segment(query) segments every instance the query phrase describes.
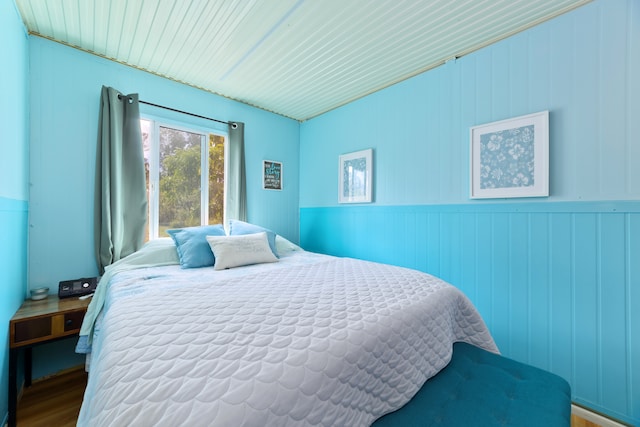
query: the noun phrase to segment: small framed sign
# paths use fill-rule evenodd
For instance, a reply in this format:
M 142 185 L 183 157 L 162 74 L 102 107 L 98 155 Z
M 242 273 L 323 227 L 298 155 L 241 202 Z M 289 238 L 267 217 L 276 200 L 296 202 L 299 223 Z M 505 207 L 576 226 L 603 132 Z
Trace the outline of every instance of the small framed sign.
M 263 180 L 263 189 L 274 190 L 282 190 L 283 187 L 282 162 L 278 162 L 269 160 L 264 160 L 262 168 Z

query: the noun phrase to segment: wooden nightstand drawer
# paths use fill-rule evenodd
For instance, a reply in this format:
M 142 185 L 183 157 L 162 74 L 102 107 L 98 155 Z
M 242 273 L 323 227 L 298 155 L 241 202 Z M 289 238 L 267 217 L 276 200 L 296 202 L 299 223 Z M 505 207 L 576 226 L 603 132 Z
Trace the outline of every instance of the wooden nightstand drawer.
M 37 342 L 37 341 L 54 339 L 58 337 L 73 334 L 80 330 L 86 309 L 78 309 L 78 310 L 62 314 L 58 314 L 28 319 L 13 322 L 13 326 L 12 345 L 19 346 L 27 342 Z
M 13 344 L 20 344 L 24 342 L 50 336 L 52 332 L 52 325 L 51 318 L 47 317 L 43 317 L 14 323 L 14 331 Z
M 77 312 L 72 312 L 64 314 L 64 331 L 66 332 L 79 331 L 81 327 L 84 316 L 86 312 L 84 311 L 75 311 Z
M 10 348 L 14 348 L 52 340 L 73 335 L 79 332 L 89 301 L 75 298 L 59 300 L 56 296 L 50 296 L 46 299 L 38 301 L 26 300 L 10 322 Z

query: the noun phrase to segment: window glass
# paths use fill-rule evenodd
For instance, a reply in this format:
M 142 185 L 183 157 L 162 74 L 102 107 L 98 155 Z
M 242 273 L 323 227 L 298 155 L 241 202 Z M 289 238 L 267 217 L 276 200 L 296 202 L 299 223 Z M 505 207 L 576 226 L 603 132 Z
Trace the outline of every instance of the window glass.
M 224 206 L 225 162 L 225 140 L 224 136 L 210 133 L 209 136 L 209 161 L 208 210 L 209 208 L 208 223 L 210 225 L 223 223 Z
M 200 193 L 202 162 L 201 158 L 202 144 L 202 135 L 167 127 L 159 126 L 159 235 L 164 235 L 167 229 L 191 226 L 201 225 L 201 197 Z
M 167 229 L 208 224 L 222 223 L 224 208 L 224 172 L 225 136 L 218 134 L 162 124 L 151 120 L 142 119 L 141 124 L 142 136 L 147 176 L 147 189 L 149 204 L 148 229 L 147 238 L 165 237 Z M 204 176 L 201 171 L 209 171 Z

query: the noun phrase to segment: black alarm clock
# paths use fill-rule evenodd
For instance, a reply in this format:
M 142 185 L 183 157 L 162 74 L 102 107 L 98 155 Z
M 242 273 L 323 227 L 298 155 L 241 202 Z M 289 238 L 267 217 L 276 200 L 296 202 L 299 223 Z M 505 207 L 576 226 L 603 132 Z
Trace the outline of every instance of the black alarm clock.
M 72 297 L 76 297 L 86 295 L 94 292 L 96 288 L 97 284 L 97 280 L 96 276 L 91 278 L 83 278 L 74 280 L 64 281 L 59 282 L 58 295 L 60 299 L 65 298 Z

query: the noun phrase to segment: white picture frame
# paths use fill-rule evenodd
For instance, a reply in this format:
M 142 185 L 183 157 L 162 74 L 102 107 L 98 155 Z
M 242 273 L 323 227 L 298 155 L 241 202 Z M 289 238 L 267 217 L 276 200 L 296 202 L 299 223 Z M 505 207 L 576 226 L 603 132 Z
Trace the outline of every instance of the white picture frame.
M 372 200 L 372 178 L 373 172 L 372 155 L 373 149 L 366 149 L 360 151 L 339 155 L 338 180 L 339 185 L 338 192 L 338 203 L 370 203 Z
M 280 162 L 269 160 L 263 160 L 262 165 L 263 189 L 268 190 L 272 190 L 281 191 L 283 188 L 283 166 L 282 162 Z
M 495 198 L 549 197 L 549 111 L 543 111 L 531 114 L 470 127 L 470 199 Z

